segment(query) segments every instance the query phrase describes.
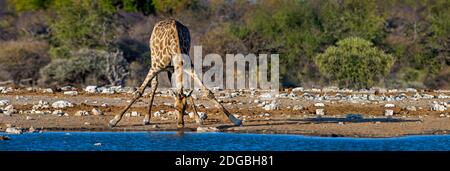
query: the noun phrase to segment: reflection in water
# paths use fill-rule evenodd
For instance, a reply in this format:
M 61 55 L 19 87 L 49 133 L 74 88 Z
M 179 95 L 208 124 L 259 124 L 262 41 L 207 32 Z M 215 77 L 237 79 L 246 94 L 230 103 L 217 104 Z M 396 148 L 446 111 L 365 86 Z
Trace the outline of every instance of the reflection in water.
M 182 129 L 180 129 L 176 131 L 176 135 L 180 137 L 183 137 L 185 135 L 185 131 Z

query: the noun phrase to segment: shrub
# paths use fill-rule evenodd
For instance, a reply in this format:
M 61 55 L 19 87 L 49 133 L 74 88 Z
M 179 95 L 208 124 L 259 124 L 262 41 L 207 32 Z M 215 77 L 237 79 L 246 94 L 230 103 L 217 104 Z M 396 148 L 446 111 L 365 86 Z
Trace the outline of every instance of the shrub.
M 392 56 L 383 52 L 377 48 L 370 42 L 361 38 L 355 37 L 351 37 L 344 39 L 337 42 L 337 46 L 328 47 L 325 52 L 316 56 L 316 64 L 319 68 L 320 73 L 324 75 L 325 77 L 337 82 L 340 87 L 355 88 L 368 88 L 372 86 L 389 72 L 394 60 Z
M 123 57 L 123 53 L 119 50 L 113 51 L 108 51 L 88 49 L 82 49 L 71 54 L 71 57 L 67 59 L 57 59 L 42 69 L 40 73 L 41 75 L 40 84 L 46 84 L 51 86 L 56 85 L 70 84 L 74 85 L 97 84 L 97 85 L 101 84 L 122 85 L 125 78 L 128 74 L 128 64 Z
M 20 84 L 21 80 L 30 79 L 33 81 L 37 80 L 39 76 L 39 70 L 51 61 L 47 54 L 48 44 L 44 42 L 36 41 L 9 41 L 0 43 L 0 69 L 1 73 L 0 80 L 12 80 L 16 84 Z

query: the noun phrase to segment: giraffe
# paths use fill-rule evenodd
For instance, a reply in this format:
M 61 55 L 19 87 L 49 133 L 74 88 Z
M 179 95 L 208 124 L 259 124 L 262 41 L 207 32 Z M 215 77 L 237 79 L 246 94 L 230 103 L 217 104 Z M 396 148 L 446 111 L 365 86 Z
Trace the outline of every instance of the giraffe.
M 204 96 L 205 96 L 215 104 L 226 116 L 234 125 L 238 126 L 242 124 L 241 120 L 236 118 L 216 99 L 214 95 L 202 82 L 194 70 L 189 71 L 183 70 L 183 60 L 182 55 L 188 55 L 190 47 L 190 36 L 189 29 L 178 21 L 171 19 L 158 21 L 154 27 L 149 41 L 151 53 L 151 66 L 145 79 L 139 88 L 134 92 L 131 100 L 124 109 L 111 120 L 109 121 L 109 125 L 111 128 L 117 125 L 126 111 L 130 108 L 135 101 L 141 97 L 145 89 L 151 80 L 150 103 L 148 109 L 148 113 L 145 114 L 143 122 L 144 126 L 150 124 L 151 112 L 154 97 L 158 84 L 157 74 L 163 71 L 168 71 L 169 77 L 174 70 L 180 71 L 175 80 L 178 87 L 178 93 L 173 92 L 175 100 L 175 107 L 178 113 L 178 128 L 183 128 L 184 126 L 183 115 L 186 108 L 188 97 L 192 102 L 196 116 L 197 123 L 202 123 L 197 118 L 199 118 L 195 107 L 193 98 L 191 96 L 192 91 L 187 94 L 184 94 L 183 86 L 183 72 L 188 74 L 200 86 Z M 173 68 L 170 64 L 172 60 Z

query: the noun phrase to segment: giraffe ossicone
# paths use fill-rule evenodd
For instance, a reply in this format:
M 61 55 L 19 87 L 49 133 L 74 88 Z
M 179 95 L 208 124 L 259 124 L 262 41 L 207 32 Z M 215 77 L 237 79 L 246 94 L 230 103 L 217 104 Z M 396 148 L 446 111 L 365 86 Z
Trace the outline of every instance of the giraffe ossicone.
M 169 79 L 172 73 L 177 70 L 181 73 L 185 72 L 199 84 L 206 97 L 217 105 L 227 117 L 234 125 L 238 126 L 242 124 L 242 121 L 236 118 L 216 99 L 214 95 L 202 82 L 196 73 L 192 70 L 189 72 L 183 70 L 183 55 L 188 55 L 190 48 L 190 36 L 189 29 L 179 22 L 173 19 L 169 19 L 158 22 L 154 27 L 149 41 L 151 52 L 151 66 L 147 75 L 144 81 L 137 91 L 134 94 L 132 99 L 124 109 L 111 120 L 109 121 L 109 125 L 112 129 L 121 120 L 124 114 L 132 105 L 135 101 L 141 97 L 147 85 L 151 82 L 151 87 L 150 102 L 148 112 L 145 116 L 143 122 L 144 126 L 150 124 L 152 104 L 158 84 L 157 74 L 163 71 L 167 71 L 169 74 Z M 204 122 L 197 119 L 199 118 L 194 101 L 191 95 L 192 91 L 188 94 L 184 94 L 183 81 L 183 74 L 176 75 L 177 88 L 178 92 L 174 92 L 175 100 L 175 107 L 178 112 L 178 128 L 184 127 L 183 115 L 187 107 L 188 97 L 192 104 L 197 121 L 198 124 Z M 172 61 L 173 67 L 170 65 Z

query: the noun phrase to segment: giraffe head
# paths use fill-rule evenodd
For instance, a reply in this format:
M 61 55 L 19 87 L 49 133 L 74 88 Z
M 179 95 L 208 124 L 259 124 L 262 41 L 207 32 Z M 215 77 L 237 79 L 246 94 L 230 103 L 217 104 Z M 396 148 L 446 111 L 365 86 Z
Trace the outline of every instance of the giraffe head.
M 183 117 L 185 113 L 187 106 L 187 99 L 191 96 L 192 90 L 187 93 L 185 93 L 182 91 L 181 91 L 178 93 L 172 91 L 172 96 L 174 97 L 175 101 L 174 106 L 178 113 L 178 128 L 183 128 L 184 126 L 184 121 Z

